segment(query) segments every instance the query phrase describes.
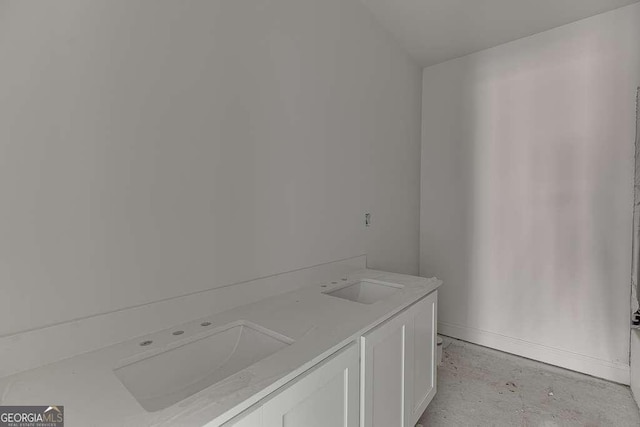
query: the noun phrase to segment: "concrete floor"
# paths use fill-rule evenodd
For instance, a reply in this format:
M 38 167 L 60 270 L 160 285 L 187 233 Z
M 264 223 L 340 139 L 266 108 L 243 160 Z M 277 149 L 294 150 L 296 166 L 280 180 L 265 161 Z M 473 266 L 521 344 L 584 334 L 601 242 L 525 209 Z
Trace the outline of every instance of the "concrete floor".
M 640 415 L 628 387 L 598 379 L 464 342 L 445 338 L 442 364 L 438 369 L 437 394 L 420 421 L 425 427 L 506 426 L 556 427 L 573 426 L 593 427 L 597 426 L 640 427 Z

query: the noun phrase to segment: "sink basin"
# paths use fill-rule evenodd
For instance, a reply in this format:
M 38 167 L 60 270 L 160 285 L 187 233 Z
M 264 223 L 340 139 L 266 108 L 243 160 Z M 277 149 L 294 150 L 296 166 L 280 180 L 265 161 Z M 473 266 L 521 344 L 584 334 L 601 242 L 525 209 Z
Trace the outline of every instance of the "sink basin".
M 402 285 L 376 281 L 367 279 L 351 284 L 326 292 L 327 295 L 365 304 L 372 304 L 386 298 L 402 289 Z
M 163 409 L 217 383 L 292 344 L 293 340 L 255 324 L 242 321 L 222 326 L 206 337 L 195 339 L 118 368 L 114 370 L 115 374 L 145 410 L 152 412 Z

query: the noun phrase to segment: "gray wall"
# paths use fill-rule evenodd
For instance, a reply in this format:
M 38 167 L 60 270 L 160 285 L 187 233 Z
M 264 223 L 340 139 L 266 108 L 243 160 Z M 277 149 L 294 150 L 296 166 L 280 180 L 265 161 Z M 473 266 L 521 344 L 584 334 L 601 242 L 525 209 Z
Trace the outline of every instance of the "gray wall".
M 60 0 L 53 2 L 1 1 L 0 12 L 0 190 L 4 209 L 0 210 L 0 335 L 196 292 L 367 253 L 371 267 L 409 273 L 418 273 L 420 111 L 421 71 L 354 0 L 195 1 L 151 0 Z M 372 212 L 373 227 L 364 229 L 364 212 Z
M 640 4 L 636 4 L 425 69 L 423 84 L 423 126 L 421 236 L 421 273 L 441 277 L 446 284 L 440 293 L 440 332 L 535 359 L 623 382 L 629 383 L 629 310 L 635 121 L 635 91 L 640 75 Z

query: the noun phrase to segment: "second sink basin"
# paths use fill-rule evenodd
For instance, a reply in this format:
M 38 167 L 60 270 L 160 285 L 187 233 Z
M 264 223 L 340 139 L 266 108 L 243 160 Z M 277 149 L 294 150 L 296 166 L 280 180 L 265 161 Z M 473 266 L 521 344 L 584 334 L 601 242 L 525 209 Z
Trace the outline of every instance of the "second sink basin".
M 194 340 L 116 369 L 115 374 L 143 408 L 151 412 L 163 409 L 184 399 L 212 385 L 217 383 L 292 344 L 293 340 L 255 324 L 241 321 L 222 326 L 206 337 Z
M 337 289 L 326 292 L 327 295 L 365 304 L 372 304 L 386 298 L 402 289 L 402 285 L 395 284 L 370 280 L 362 280 L 355 283 L 344 286 Z

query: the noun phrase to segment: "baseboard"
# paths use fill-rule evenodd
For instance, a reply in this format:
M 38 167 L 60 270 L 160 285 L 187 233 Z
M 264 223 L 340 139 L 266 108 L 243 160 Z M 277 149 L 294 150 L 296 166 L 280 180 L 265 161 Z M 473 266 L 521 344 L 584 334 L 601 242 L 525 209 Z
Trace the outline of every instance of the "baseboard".
M 447 336 L 498 350 L 567 369 L 626 385 L 630 385 L 630 367 L 625 364 L 617 363 L 571 352 L 564 350 L 518 339 L 474 328 L 442 322 L 438 322 L 438 333 Z

